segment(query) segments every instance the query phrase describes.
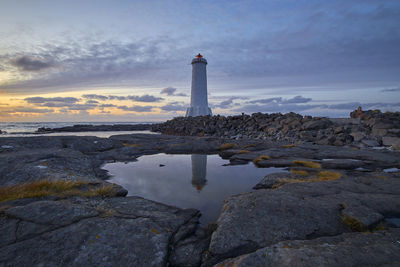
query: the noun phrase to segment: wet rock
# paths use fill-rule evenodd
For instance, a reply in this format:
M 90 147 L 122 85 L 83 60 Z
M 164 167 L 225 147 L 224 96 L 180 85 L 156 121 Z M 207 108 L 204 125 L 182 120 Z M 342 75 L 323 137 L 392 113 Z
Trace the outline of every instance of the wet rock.
M 400 263 L 400 248 L 398 241 L 400 238 L 400 229 L 391 229 L 370 234 L 360 233 L 347 233 L 332 237 L 323 237 L 311 240 L 306 240 L 284 241 L 258 250 L 252 253 L 244 255 L 218 263 L 216 266 L 236 266 L 238 267 L 251 266 L 336 266 L 340 265 L 345 266 L 377 266 L 386 265 L 395 266 Z

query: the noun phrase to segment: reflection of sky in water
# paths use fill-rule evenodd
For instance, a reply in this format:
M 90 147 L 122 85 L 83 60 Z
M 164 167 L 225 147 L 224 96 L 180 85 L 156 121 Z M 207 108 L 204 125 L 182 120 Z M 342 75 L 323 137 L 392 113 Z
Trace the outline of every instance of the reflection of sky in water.
M 108 181 L 121 185 L 129 191 L 129 196 L 134 195 L 171 205 L 183 208 L 194 208 L 200 210 L 202 214 L 201 223 L 209 223 L 217 220 L 224 199 L 231 195 L 251 191 L 253 186 L 259 182 L 266 174 L 282 170 L 279 168 L 257 168 L 252 165 L 254 164 L 230 166 L 221 166 L 230 162 L 222 159 L 217 155 L 176 155 L 156 154 L 158 155 L 143 156 L 139 158 L 137 162 L 125 163 L 119 162 L 106 164 L 103 168 L 109 171 L 113 177 Z M 160 164 L 166 166 L 160 168 Z

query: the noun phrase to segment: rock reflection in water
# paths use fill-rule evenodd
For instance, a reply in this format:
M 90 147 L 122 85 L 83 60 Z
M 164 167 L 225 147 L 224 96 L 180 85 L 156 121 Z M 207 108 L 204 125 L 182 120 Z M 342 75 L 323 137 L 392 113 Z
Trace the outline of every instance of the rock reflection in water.
M 137 162 L 124 163 L 120 162 L 106 164 L 103 168 L 109 171 L 112 177 L 109 181 L 120 185 L 127 189 L 129 196 L 139 196 L 148 199 L 182 208 L 194 208 L 200 210 L 202 214 L 200 221 L 203 224 L 216 221 L 220 213 L 222 205 L 224 199 L 235 194 L 252 191 L 252 187 L 260 181 L 266 174 L 281 171 L 283 169 L 273 168 L 255 168 L 253 164 L 230 166 L 221 166 L 230 162 L 222 159 L 217 155 L 176 155 L 158 154 L 139 157 Z
M 196 188 L 199 193 L 207 183 L 206 177 L 207 171 L 207 155 L 197 154 L 193 154 L 192 156 L 191 154 L 192 174 L 192 185 Z

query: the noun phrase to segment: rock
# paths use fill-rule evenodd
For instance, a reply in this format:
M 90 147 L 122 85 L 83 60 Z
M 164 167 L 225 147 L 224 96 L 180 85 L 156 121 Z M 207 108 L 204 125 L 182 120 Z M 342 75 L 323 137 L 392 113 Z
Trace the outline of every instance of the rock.
M 380 145 L 376 140 L 370 139 L 365 139 L 361 140 L 361 143 L 369 147 L 376 147 Z
M 361 176 L 349 178 L 345 177 L 328 182 L 321 181 L 317 182 L 299 182 L 287 184 L 274 190 L 261 189 L 250 193 L 233 196 L 225 200 L 222 212 L 217 222 L 218 228 L 212 235 L 209 250 L 212 256 L 208 263 L 213 264 L 227 258 L 236 256 L 251 252 L 263 247 L 270 246 L 283 240 L 310 239 L 325 236 L 337 235 L 349 231 L 349 227 L 342 218 L 340 210 L 343 204 L 354 207 L 363 206 L 368 212 L 360 218 L 365 219 L 367 225 L 369 218 L 375 223 L 379 218 L 374 214 L 396 214 L 400 200 L 400 181 L 396 178 L 382 181 L 366 174 Z
M 361 160 L 347 159 L 327 159 L 322 161 L 322 168 L 327 169 L 355 169 L 360 167 L 364 165 L 364 164 Z
M 358 142 L 359 141 L 365 138 L 365 134 L 361 132 L 352 132 L 350 135 L 353 137 L 354 141 Z
M 387 146 L 391 146 L 395 149 L 400 149 L 400 139 L 399 137 L 395 137 L 385 136 L 382 138 L 382 141 L 383 145 Z
M 135 131 L 150 130 L 152 126 L 151 124 L 135 124 L 131 125 L 127 124 L 103 125 L 86 125 L 81 124 L 77 125 L 69 126 L 57 128 L 38 128 L 37 132 L 39 133 L 43 133 L 66 132 L 81 132 L 102 131 Z
M 218 263 L 216 266 L 234 266 L 238 267 L 253 266 L 346 266 L 394 266 L 400 264 L 400 248 L 398 241 L 400 238 L 400 229 L 391 229 L 387 231 L 381 231 L 369 234 L 361 233 L 347 233 L 332 237 L 323 237 L 311 240 L 306 240 L 284 241 L 258 250 L 252 253 L 244 255 Z
M 328 120 L 313 120 L 315 121 L 310 121 L 303 124 L 302 129 L 305 130 L 314 130 L 323 129 L 333 124 Z
M 372 210 L 364 206 L 347 206 L 344 202 L 343 207 L 342 213 L 343 219 L 352 224 L 352 230 L 361 231 L 372 230 L 372 227 L 375 226 L 384 219 L 383 215 Z
M 99 199 L 73 199 L 62 201 L 41 201 L 22 206 L 6 209 L 7 217 L 0 217 L 1 229 L 13 230 L 16 219 L 18 222 L 18 230 L 13 232 L 0 232 L 0 239 L 3 244 L 0 251 L 0 265 L 19 266 L 50 266 L 57 265 L 80 266 L 163 266 L 167 265 L 170 240 L 174 239 L 174 233 L 198 216 L 197 212 L 193 210 L 183 210 L 135 197 Z M 16 236 L 11 235 L 16 232 Z

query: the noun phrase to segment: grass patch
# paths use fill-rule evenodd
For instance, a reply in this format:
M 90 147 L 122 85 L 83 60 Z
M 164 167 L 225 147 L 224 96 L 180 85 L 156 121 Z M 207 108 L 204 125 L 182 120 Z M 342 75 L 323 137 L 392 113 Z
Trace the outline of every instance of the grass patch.
M 237 145 L 233 143 L 224 143 L 226 144 L 222 144 L 220 147 L 220 150 L 225 150 L 237 147 Z
M 59 181 L 42 180 L 38 181 L 9 186 L 0 188 L 0 202 L 2 202 L 19 199 L 40 197 L 55 196 L 62 198 L 70 196 L 78 196 L 85 197 L 100 196 L 104 197 L 107 196 L 111 196 L 115 193 L 112 185 L 108 185 L 90 189 L 84 190 L 81 188 L 90 184 L 89 182 L 83 181 L 67 181 L 63 180 Z
M 337 172 L 329 171 L 320 171 L 318 174 L 318 179 L 321 181 L 329 181 L 339 179 L 341 176 L 341 174 Z
M 362 232 L 367 230 L 361 222 L 354 218 L 349 216 L 343 215 L 342 214 L 342 218 L 341 216 L 343 222 L 347 227 L 353 231 Z
M 291 148 L 296 147 L 296 144 L 290 144 L 286 145 L 283 145 L 283 148 Z
M 260 156 L 253 160 L 253 162 L 256 166 L 261 160 L 269 160 L 270 158 L 270 156 L 266 155 L 260 155 Z
M 296 165 L 298 165 L 309 168 L 321 168 L 321 164 L 315 162 L 309 161 L 305 161 L 295 160 L 292 162 Z
M 247 150 L 240 150 L 239 149 L 238 154 L 246 154 L 250 152 Z
M 256 147 L 256 145 L 254 144 L 248 144 L 243 147 L 245 148 Z
M 293 178 L 295 179 L 285 178 L 277 179 L 276 183 L 270 188 L 275 189 L 276 189 L 286 184 L 296 183 L 313 182 L 330 181 L 338 179 L 342 176 L 340 175 L 342 174 L 330 171 L 320 171 L 316 177 L 306 178 Z M 307 176 L 308 172 L 300 170 L 291 170 L 291 173 L 296 172 L 295 174 L 296 174 L 303 176 Z M 298 174 L 300 172 L 305 172 L 304 175 Z
M 294 169 L 290 170 L 290 173 L 295 175 L 304 176 L 308 176 L 309 174 L 307 171 L 303 170 L 292 170 Z

